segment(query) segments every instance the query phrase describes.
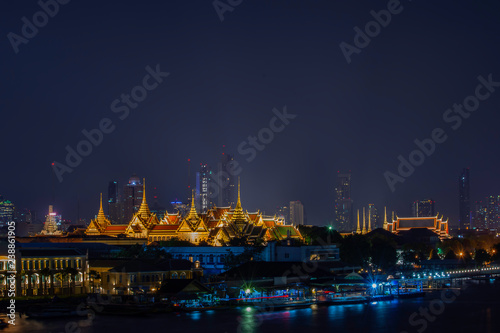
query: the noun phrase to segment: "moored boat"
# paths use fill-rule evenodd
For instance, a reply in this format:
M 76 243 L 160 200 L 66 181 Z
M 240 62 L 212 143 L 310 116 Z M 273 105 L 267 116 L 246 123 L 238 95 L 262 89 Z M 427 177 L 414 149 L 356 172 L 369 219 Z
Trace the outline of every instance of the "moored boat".
M 83 316 L 87 316 L 87 310 L 78 310 L 76 306 L 64 304 L 48 304 L 46 305 L 39 305 L 30 307 L 26 311 L 26 315 L 31 318 L 41 319 L 42 318 L 56 318 L 60 317 Z

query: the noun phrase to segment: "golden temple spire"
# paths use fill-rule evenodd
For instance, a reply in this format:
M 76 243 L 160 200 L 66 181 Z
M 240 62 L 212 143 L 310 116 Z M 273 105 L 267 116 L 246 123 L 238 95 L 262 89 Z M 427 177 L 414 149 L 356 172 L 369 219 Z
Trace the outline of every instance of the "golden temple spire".
M 147 204 L 146 199 L 146 193 L 145 178 L 143 178 L 143 198 L 140 207 L 138 211 L 138 215 L 139 215 L 143 218 L 148 218 L 151 214 L 151 213 Z
M 359 210 L 358 208 L 357 213 L 357 226 L 356 233 L 359 233 L 357 234 L 361 233 L 360 225 Z
M 384 216 L 383 229 L 387 230 L 388 229 L 387 226 L 388 228 L 387 222 L 388 224 L 387 219 L 387 214 L 386 207 L 384 207 Z
M 100 223 L 104 222 L 106 218 L 103 210 L 102 199 L 102 192 L 100 195 L 100 208 L 97 217 L 97 222 Z
M 365 211 L 365 207 L 363 207 L 363 225 L 362 234 L 366 234 L 367 230 L 366 230 L 365 215 L 366 217 Z
M 242 220 L 246 220 L 246 217 L 243 211 L 241 203 L 240 190 L 240 180 L 238 176 L 238 198 L 237 203 L 232 216 L 232 221 L 237 220 L 241 221 Z
M 238 195 L 237 202 L 235 210 L 239 208 L 240 209 L 242 209 L 241 205 L 240 192 L 240 179 L 238 176 Z
M 197 219 L 198 217 L 196 210 L 195 203 L 195 192 L 193 188 L 192 193 L 192 197 L 190 211 L 186 219 Z

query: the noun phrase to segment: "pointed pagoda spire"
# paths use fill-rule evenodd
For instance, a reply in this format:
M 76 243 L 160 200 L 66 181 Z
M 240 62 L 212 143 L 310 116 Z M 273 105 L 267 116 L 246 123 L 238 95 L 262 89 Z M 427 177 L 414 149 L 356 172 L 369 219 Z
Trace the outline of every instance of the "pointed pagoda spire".
M 357 227 L 356 232 L 357 234 L 361 233 L 360 223 L 359 212 L 359 208 L 357 211 Z
M 246 217 L 243 211 L 241 203 L 240 192 L 240 180 L 238 176 L 238 198 L 237 203 L 232 216 L 232 220 L 235 221 L 246 221 Z
M 192 197 L 190 210 L 188 216 L 187 215 L 186 219 L 198 219 L 198 216 L 196 211 L 195 202 L 195 192 L 193 188 L 192 193 Z
M 367 230 L 366 227 L 365 218 L 366 216 L 365 211 L 365 207 L 363 207 L 363 225 L 362 234 L 366 234 Z
M 97 228 L 101 229 L 105 229 L 108 224 L 110 224 L 110 222 L 105 215 L 103 210 L 102 199 L 102 192 L 100 195 L 100 208 L 96 218 L 94 221 L 97 226 Z
M 384 207 L 384 216 L 383 229 L 386 230 L 388 229 L 387 214 L 386 207 Z
M 238 194 L 237 203 L 235 209 L 235 210 L 239 208 L 240 209 L 242 210 L 241 204 L 240 193 L 240 179 L 238 176 Z
M 143 178 L 143 198 L 140 207 L 138 211 L 138 215 L 145 219 L 149 218 L 149 217 L 151 214 L 149 207 L 146 201 L 146 193 L 145 178 Z

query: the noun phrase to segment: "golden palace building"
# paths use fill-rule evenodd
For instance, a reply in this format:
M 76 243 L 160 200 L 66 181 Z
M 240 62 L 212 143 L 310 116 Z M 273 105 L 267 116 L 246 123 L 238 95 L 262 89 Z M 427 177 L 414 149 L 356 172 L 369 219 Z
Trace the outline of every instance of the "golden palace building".
M 167 212 L 160 221 L 155 214 L 151 212 L 146 201 L 146 189 L 144 180 L 143 199 L 139 209 L 128 224 L 114 224 L 105 216 L 102 205 L 102 194 L 97 218 L 91 221 L 85 232 L 88 236 L 104 235 L 118 237 L 118 236 L 130 238 L 145 239 L 150 243 L 169 240 L 174 238 L 188 241 L 194 244 L 204 242 L 214 246 L 221 246 L 228 243 L 233 238 L 246 238 L 248 243 L 263 242 L 288 239 L 303 239 L 296 226 L 286 225 L 281 218 L 263 216 L 259 211 L 252 213 L 243 210 L 240 197 L 240 187 L 238 183 L 238 199 L 235 207 L 213 207 L 205 213 L 198 213 L 195 208 L 193 192 L 190 210 L 183 218 L 179 213 L 172 214 Z

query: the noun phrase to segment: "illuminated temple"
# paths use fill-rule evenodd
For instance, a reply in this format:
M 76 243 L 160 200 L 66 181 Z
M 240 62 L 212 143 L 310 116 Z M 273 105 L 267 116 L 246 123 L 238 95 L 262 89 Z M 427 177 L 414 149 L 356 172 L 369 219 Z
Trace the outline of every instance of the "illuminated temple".
M 144 182 L 143 198 L 140 207 L 128 224 L 114 224 L 105 216 L 102 205 L 102 195 L 101 193 L 100 207 L 97 217 L 91 221 L 85 232 L 88 236 L 103 235 L 118 237 L 123 237 L 147 239 L 149 243 L 174 239 L 185 240 L 195 244 L 202 242 L 215 246 L 221 246 L 228 243 L 233 238 L 245 238 L 251 244 L 260 241 L 264 242 L 288 239 L 302 239 L 300 232 L 295 226 L 285 225 L 284 220 L 276 217 L 267 217 L 258 211 L 251 213 L 243 210 L 240 198 L 240 187 L 238 183 L 238 199 L 235 207 L 213 207 L 205 213 L 198 213 L 195 208 L 193 192 L 190 210 L 184 217 L 177 213 L 172 214 L 167 212 L 160 221 L 155 214 L 151 212 L 146 201 L 146 190 Z
M 396 234 L 400 234 L 410 230 L 411 229 L 427 229 L 435 233 L 441 240 L 445 239 L 450 238 L 448 220 L 444 220 L 443 217 L 439 218 L 439 213 L 438 215 L 429 217 L 397 217 L 392 219 L 389 223 L 385 217 L 384 222 L 384 229 Z

